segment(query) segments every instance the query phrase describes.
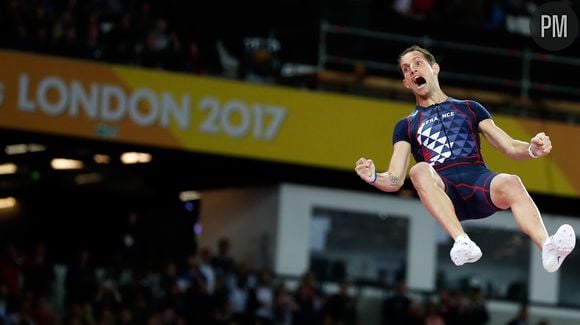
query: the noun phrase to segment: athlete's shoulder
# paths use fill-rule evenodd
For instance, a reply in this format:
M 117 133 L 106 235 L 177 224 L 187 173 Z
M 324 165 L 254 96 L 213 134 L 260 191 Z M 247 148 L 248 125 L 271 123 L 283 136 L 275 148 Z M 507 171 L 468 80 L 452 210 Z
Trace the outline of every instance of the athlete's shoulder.
M 481 103 L 476 100 L 470 99 L 460 99 L 449 97 L 448 100 L 448 102 L 453 103 L 451 104 L 462 106 L 471 107 L 475 106 L 476 107 L 484 107 Z
M 409 135 L 410 129 L 412 128 L 411 124 L 411 118 L 410 116 L 414 113 L 411 113 L 411 114 L 401 118 L 397 121 L 393 130 L 393 144 L 397 143 L 399 141 L 405 141 L 410 142 Z
M 478 122 L 482 121 L 486 119 L 490 119 L 493 118 L 490 112 L 481 103 L 476 100 L 470 99 L 466 99 L 462 100 L 458 100 L 458 104 L 456 106 L 463 110 L 467 114 L 474 117 Z
M 409 114 L 401 119 L 402 120 L 408 120 L 413 118 L 417 116 L 419 111 L 416 106 Z
M 400 118 L 395 125 L 395 130 L 403 128 L 406 128 L 409 123 L 409 116 L 405 116 L 405 117 Z
M 482 114 L 487 115 L 491 115 L 488 111 L 486 107 L 478 101 L 477 100 L 469 99 L 456 99 L 454 98 L 449 100 L 453 105 L 454 106 L 462 110 L 473 112 L 474 114 L 478 115 Z

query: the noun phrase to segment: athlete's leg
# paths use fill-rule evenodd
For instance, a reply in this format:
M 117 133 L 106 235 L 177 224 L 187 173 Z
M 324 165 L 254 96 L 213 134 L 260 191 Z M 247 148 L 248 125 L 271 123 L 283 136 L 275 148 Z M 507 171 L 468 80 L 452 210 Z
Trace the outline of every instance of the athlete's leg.
M 515 219 L 522 231 L 529 235 L 542 252 L 542 262 L 545 269 L 549 272 L 554 272 L 558 270 L 567 256 L 571 253 L 575 246 L 576 238 L 574 230 L 571 226 L 566 224 L 561 226 L 555 234 L 549 237 L 539 212 L 536 206 L 519 178 L 514 175 L 500 174 L 492 180 L 490 189 L 492 201 L 500 208 L 511 208 Z
M 482 251 L 465 233 L 455 212 L 455 209 L 451 200 L 445 191 L 445 185 L 442 179 L 430 165 L 421 161 L 411 168 L 410 173 L 410 177 L 415 188 L 423 204 L 429 212 L 449 234 L 453 238 L 455 242 L 450 252 L 450 256 L 455 265 L 460 266 L 466 263 L 472 263 L 478 261 L 482 256 Z
M 445 191 L 445 186 L 442 179 L 437 173 L 432 166 L 424 162 L 419 162 L 410 169 L 410 178 L 418 194 L 421 201 L 428 211 L 448 233 L 454 240 L 461 235 L 465 233 L 463 228 L 457 216 L 452 202 Z
M 542 249 L 544 241 L 548 238 L 548 234 L 536 205 L 532 199 L 518 176 L 507 174 L 498 174 L 492 181 L 490 187 L 490 193 L 492 201 L 498 208 L 505 209 L 511 208 L 513 214 L 516 222 L 522 231 L 528 235 L 534 242 L 538 248 Z

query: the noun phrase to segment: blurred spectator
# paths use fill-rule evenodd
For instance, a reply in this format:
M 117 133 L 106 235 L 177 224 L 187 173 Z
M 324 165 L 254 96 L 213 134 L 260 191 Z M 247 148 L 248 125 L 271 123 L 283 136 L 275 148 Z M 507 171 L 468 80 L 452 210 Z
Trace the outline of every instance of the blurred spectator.
M 326 302 L 325 309 L 325 325 L 357 325 L 358 323 L 357 301 L 349 292 L 350 286 L 350 282 L 344 278 L 339 285 L 339 292 L 330 296 Z
M 295 294 L 295 300 L 298 307 L 293 316 L 293 324 L 300 324 L 307 325 L 320 324 L 323 320 L 323 315 L 324 295 L 320 286 L 316 279 L 315 273 L 311 272 L 306 272 L 303 276 Z
M 257 287 L 250 291 L 250 309 L 253 313 L 255 318 L 253 324 L 260 325 L 274 325 L 274 319 L 275 291 L 273 284 L 273 277 L 271 272 L 265 270 L 260 273 Z
M 53 29 L 54 53 L 60 56 L 80 58 L 86 58 L 86 53 L 82 47 L 81 42 L 79 39 L 77 26 L 73 20 L 73 13 L 66 11 L 61 14 L 61 15 L 56 22 Z
M 181 273 L 177 282 L 179 287 L 181 291 L 189 290 L 190 289 L 196 292 L 202 292 L 207 293 L 207 281 L 204 275 L 201 271 L 199 261 L 197 256 L 195 253 L 191 253 L 188 258 L 188 262 L 187 267 L 184 272 Z
M 218 55 L 219 61 L 219 65 L 221 69 L 221 74 L 227 77 L 232 78 L 239 78 L 240 73 L 240 60 L 230 53 L 222 39 L 217 39 L 215 42 L 216 51 Z
M 219 274 L 216 278 L 216 284 L 214 293 L 212 297 L 211 302 L 212 307 L 211 312 L 212 313 L 211 317 L 213 324 L 218 325 L 229 325 L 229 320 L 231 316 L 231 308 L 229 300 L 229 289 L 226 282 L 226 277 Z
M 445 321 L 444 319 L 439 312 L 436 304 L 432 303 L 428 303 L 425 309 L 425 325 L 445 325 Z
M 459 325 L 463 324 L 462 311 L 463 313 L 462 304 L 462 296 L 455 292 L 450 293 L 446 291 L 441 291 L 439 294 L 439 304 L 438 308 L 440 313 L 444 319 L 446 325 Z
M 115 315 L 119 314 L 123 302 L 123 298 L 121 293 L 118 287 L 117 281 L 114 276 L 111 272 L 107 272 L 102 280 L 99 284 L 97 292 L 95 299 L 95 310 L 97 314 L 105 317 L 109 317 L 108 313 L 114 313 Z
M 165 63 L 164 60 L 166 54 L 170 51 L 171 45 L 171 35 L 168 29 L 168 23 L 166 19 L 158 18 L 154 23 L 147 36 L 146 36 L 144 52 L 144 61 L 143 63 L 145 67 L 163 68 Z
M 275 305 L 274 309 L 275 319 L 275 323 L 278 325 L 293 325 L 293 314 L 297 311 L 298 307 L 293 296 L 283 282 L 276 287 L 275 292 Z
M 393 9 L 399 14 L 411 18 L 415 20 L 425 20 L 431 13 L 435 6 L 435 0 L 394 0 L 393 3 Z
M 34 298 L 33 303 L 31 314 L 32 322 L 37 325 L 56 325 L 61 324 L 60 318 L 58 316 L 51 302 L 45 297 L 40 296 Z
M 184 294 L 181 291 L 176 282 L 167 288 L 163 296 L 159 302 L 159 309 L 161 312 L 161 316 L 163 324 L 177 324 L 185 320 L 183 316 L 187 313 L 187 305 Z
M 100 60 L 103 56 L 103 49 L 104 45 L 101 43 L 103 42 L 102 35 L 100 27 L 100 19 L 99 12 L 89 14 L 87 25 L 83 31 L 81 35 L 83 41 L 81 46 L 86 53 L 84 54 L 87 58 L 95 60 Z
M 97 322 L 94 314 L 92 305 L 88 303 L 72 303 L 67 310 L 67 312 L 64 318 L 64 324 L 71 325 L 83 324 L 92 325 L 96 325 Z
M 231 244 L 229 239 L 225 237 L 218 239 L 217 247 L 217 251 L 216 255 L 212 258 L 212 265 L 214 268 L 217 275 L 221 276 L 229 274 L 233 271 L 234 261 L 233 257 L 230 254 L 230 248 Z
M 249 81 L 273 83 L 279 74 L 281 66 L 279 55 L 281 48 L 280 42 L 275 36 L 273 32 L 270 32 L 269 36 L 265 38 L 259 37 L 252 37 L 244 39 L 244 52 L 245 57 L 243 61 L 242 72 L 242 77 Z
M 471 290 L 468 298 L 468 302 L 466 308 L 466 313 L 465 320 L 470 324 L 477 325 L 481 325 L 486 324 L 489 320 L 489 315 L 486 304 L 481 291 L 480 287 L 476 287 Z
M 159 285 L 161 292 L 161 297 L 166 295 L 173 290 L 173 288 L 178 286 L 179 277 L 178 272 L 178 268 L 177 263 L 173 261 L 168 261 L 165 265 L 164 269 L 162 273 L 159 281 Z
M 7 287 L 5 283 L 1 277 L 0 278 L 0 324 L 4 324 L 8 323 L 9 309 L 8 310 L 9 304 L 9 302 L 7 292 Z
M 55 276 L 54 267 L 53 263 L 48 260 L 46 247 L 44 243 L 40 242 L 34 246 L 32 254 L 26 261 L 24 265 L 24 287 L 26 291 L 30 292 L 39 297 L 51 298 Z
M 407 289 L 404 281 L 400 280 L 395 286 L 393 295 L 385 299 L 382 306 L 382 325 L 397 325 L 410 324 L 412 320 L 411 314 L 412 300 L 407 295 Z
M 200 48 L 199 44 L 195 41 L 191 41 L 188 46 L 184 61 L 184 71 L 189 72 L 196 74 L 205 74 L 206 72 L 203 66 L 202 61 L 202 57 L 200 52 Z
M 152 310 L 154 306 L 151 303 L 151 299 L 148 294 L 146 290 L 142 290 L 137 293 L 134 299 L 129 300 L 128 298 L 126 302 L 130 304 L 129 307 L 131 314 L 131 318 L 134 319 L 134 324 L 146 324 L 146 322 L 149 317 L 154 311 Z M 121 316 L 123 317 L 123 313 Z
M 3 284 L 5 291 L 6 311 L 7 317 L 13 314 L 19 312 L 20 308 L 21 283 L 23 282 L 22 275 L 23 277 L 23 260 L 16 246 L 12 243 L 8 243 L 4 249 L 1 257 L 0 255 L 0 276 L 3 280 Z
M 248 273 L 243 268 L 238 269 L 234 278 L 233 278 L 235 282 L 230 286 L 228 299 L 231 313 L 231 319 L 235 324 L 240 325 L 250 324 L 253 317 L 249 309 L 250 289 L 248 285 Z
M 212 314 L 212 297 L 208 290 L 208 280 L 202 271 L 200 262 L 195 253 L 191 253 L 188 260 L 189 261 L 188 268 L 181 277 L 185 281 L 186 285 L 184 289 L 182 287 L 185 309 L 182 314 L 188 324 L 208 324 L 211 322 Z M 215 286 L 215 278 L 212 284 L 212 294 Z
M 120 265 L 122 269 L 139 270 L 144 266 L 145 252 L 143 226 L 138 213 L 134 211 L 130 211 L 127 215 L 126 223 L 123 229 L 120 240 Z
M 108 53 L 107 57 L 110 61 L 115 63 L 133 65 L 137 63 L 138 49 L 141 45 L 133 14 L 130 12 L 125 12 L 114 25 L 112 30 L 109 34 L 108 39 L 107 51 Z
M 528 319 L 528 309 L 527 305 L 522 305 L 519 310 L 518 313 L 515 318 L 511 319 L 506 325 L 527 325 L 529 324 Z
M 119 314 L 119 324 L 122 325 L 135 325 L 139 324 L 135 321 L 133 314 L 131 310 L 128 306 L 123 306 Z
M 205 281 L 206 290 L 208 294 L 213 294 L 216 284 L 216 274 L 211 264 L 212 257 L 210 249 L 206 247 L 202 248 L 200 253 L 201 257 L 201 260 L 199 264 L 199 269 Z
M 96 295 L 97 287 L 97 280 L 94 267 L 91 261 L 91 252 L 86 248 L 82 248 L 79 252 L 76 260 L 68 269 L 65 281 L 67 305 L 76 304 L 84 305 L 92 303 Z

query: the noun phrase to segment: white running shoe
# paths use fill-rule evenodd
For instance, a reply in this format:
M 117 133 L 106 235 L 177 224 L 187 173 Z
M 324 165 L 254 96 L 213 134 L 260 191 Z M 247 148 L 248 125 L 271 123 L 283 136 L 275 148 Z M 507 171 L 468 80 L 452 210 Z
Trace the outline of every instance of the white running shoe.
M 560 226 L 556 233 L 548 238 L 543 244 L 542 255 L 542 263 L 546 271 L 550 272 L 554 272 L 558 270 L 567 256 L 571 253 L 575 246 L 576 240 L 576 236 L 573 228 L 569 224 L 565 224 Z
M 478 245 L 473 242 L 467 235 L 461 235 L 456 239 L 454 244 L 450 252 L 450 256 L 455 265 L 460 266 L 466 263 L 473 263 L 478 261 L 482 256 L 482 252 Z

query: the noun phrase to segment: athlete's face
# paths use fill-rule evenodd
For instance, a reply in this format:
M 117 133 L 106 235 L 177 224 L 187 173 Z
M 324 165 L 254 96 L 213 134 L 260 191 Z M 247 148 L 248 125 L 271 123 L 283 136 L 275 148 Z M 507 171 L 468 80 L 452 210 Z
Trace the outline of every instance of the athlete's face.
M 424 97 L 430 96 L 438 86 L 437 76 L 439 71 L 439 65 L 437 64 L 430 65 L 429 63 L 422 53 L 417 51 L 412 51 L 403 56 L 400 61 L 400 68 L 404 76 L 403 84 L 413 92 L 415 96 Z

